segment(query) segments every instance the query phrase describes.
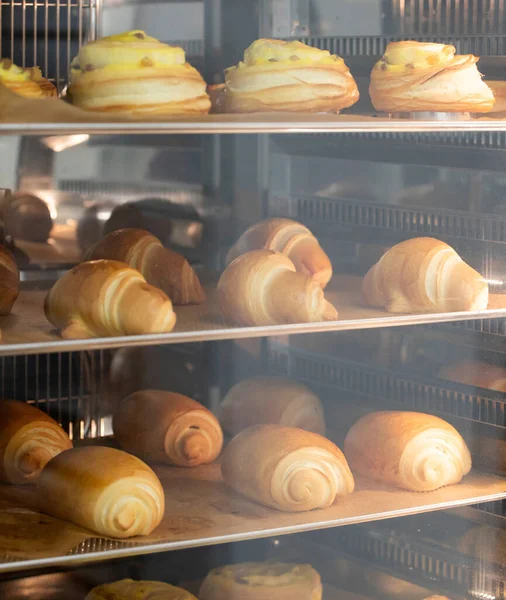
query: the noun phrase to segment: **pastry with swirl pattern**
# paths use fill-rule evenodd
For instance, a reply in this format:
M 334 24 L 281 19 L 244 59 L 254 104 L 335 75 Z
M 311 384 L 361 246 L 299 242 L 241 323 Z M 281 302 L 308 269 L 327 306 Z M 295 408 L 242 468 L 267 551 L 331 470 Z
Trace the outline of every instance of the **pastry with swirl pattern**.
M 45 465 L 56 455 L 73 447 L 72 443 L 62 427 L 47 414 L 32 405 L 16 400 L 0 400 L 0 481 L 16 484 L 30 484 L 36 481 Z
M 259 425 L 244 430 L 235 437 L 226 448 L 222 458 L 222 474 L 227 485 L 247 497 L 261 504 L 286 512 L 298 512 L 330 507 L 338 498 L 350 494 L 354 488 L 354 479 L 344 455 L 335 444 L 320 435 L 299 429 L 272 425 Z
M 272 39 L 258 39 L 245 50 L 243 61 L 225 71 L 225 86 L 212 93 L 218 112 L 244 113 L 261 112 L 302 112 L 335 113 L 356 103 L 359 97 L 357 85 L 343 59 L 324 50 L 308 46 L 298 41 L 287 41 Z
M 86 528 L 102 535 L 117 538 L 127 538 L 139 535 L 149 535 L 160 523 L 164 514 L 165 500 L 163 488 L 158 478 L 152 470 L 138 458 L 120 450 L 107 447 L 90 447 L 73 448 L 60 454 L 51 460 L 43 470 L 37 484 L 37 500 L 40 510 L 50 515 Z
M 221 452 L 223 441 L 222 429 L 216 417 L 206 408 L 198 402 L 184 395 L 160 390 L 145 390 L 136 392 L 119 402 L 113 416 L 113 428 L 116 439 L 121 447 L 149 462 L 160 462 L 183 467 L 192 467 L 213 462 Z
M 346 437 L 344 446 L 345 454 L 354 473 L 359 474 L 415 492 L 432 491 L 444 486 L 459 483 L 471 469 L 471 456 L 465 441 L 454 427 L 439 417 L 424 413 L 393 411 L 381 411 L 367 414 L 358 420 L 352 427 Z
M 193 114 L 208 114 L 211 105 L 206 90 L 206 85 L 199 72 L 186 61 L 185 53 L 182 48 L 165 44 L 139 30 L 135 30 L 93 41 L 83 46 L 71 65 L 71 79 L 69 94 L 74 104 L 86 110 L 126 114 L 138 117 L 154 115 Z
M 493 92 L 482 79 L 476 65 L 479 59 L 472 55 L 457 55 L 454 46 L 435 43 L 411 41 L 390 42 L 382 58 L 373 68 L 369 91 L 372 102 L 376 110 L 387 112 L 414 112 L 419 111 L 484 113 L 491 111 L 495 101 Z

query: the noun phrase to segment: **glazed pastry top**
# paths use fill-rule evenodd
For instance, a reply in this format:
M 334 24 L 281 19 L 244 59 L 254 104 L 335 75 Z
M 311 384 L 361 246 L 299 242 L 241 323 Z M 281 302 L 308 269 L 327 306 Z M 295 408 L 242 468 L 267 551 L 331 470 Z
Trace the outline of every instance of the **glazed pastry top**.
M 424 43 L 406 41 L 389 43 L 383 56 L 374 68 L 384 71 L 398 72 L 405 69 L 424 69 L 433 67 L 437 65 L 443 65 L 455 58 L 456 50 L 454 46 L 435 43 Z

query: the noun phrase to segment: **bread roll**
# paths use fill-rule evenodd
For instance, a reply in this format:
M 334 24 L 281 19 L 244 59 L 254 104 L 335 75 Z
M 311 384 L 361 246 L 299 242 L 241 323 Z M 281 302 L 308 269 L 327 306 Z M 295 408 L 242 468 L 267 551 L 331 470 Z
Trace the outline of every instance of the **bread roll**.
M 28 193 L 20 192 L 15 194 L 5 196 L 1 204 L 0 211 L 1 217 L 4 223 L 5 230 L 5 234 L 10 236 L 14 239 L 43 243 L 47 241 L 53 226 L 53 222 L 50 211 L 47 204 L 43 200 L 36 196 Z
M 170 585 L 166 583 L 155 581 L 136 581 L 129 579 L 126 579 L 101 585 L 91 590 L 84 600 L 197 600 L 193 595 L 181 588 Z
M 226 448 L 222 458 L 222 472 L 225 482 L 232 488 L 251 499 L 267 506 L 288 512 L 297 512 L 329 507 L 335 502 L 336 498 L 350 494 L 354 488 L 354 479 L 343 454 L 331 441 L 317 434 L 299 429 L 284 427 L 277 425 L 261 425 L 248 428 L 237 435 Z
M 60 425 L 49 416 L 34 406 L 21 401 L 0 399 L 0 481 L 16 484 L 24 484 L 35 483 L 46 463 L 59 453 L 72 448 L 72 443 Z
M 295 427 L 323 435 L 325 434 L 325 422 L 322 404 L 317 396 L 308 388 L 304 385 L 294 381 L 280 377 L 255 377 L 240 382 L 231 388 L 220 405 L 220 421 L 225 431 L 233 435 L 253 425 L 275 424 L 287 427 Z
M 62 338 L 75 339 L 102 336 L 134 335 L 171 332 L 175 324 L 176 317 L 170 300 L 162 290 L 147 284 L 141 273 L 121 262 L 109 260 L 99 260 L 80 264 L 63 275 L 54 285 L 45 298 L 44 308 L 47 319 L 61 331 Z
M 465 441 L 453 426 L 438 417 L 424 413 L 389 411 L 382 411 L 367 414 L 358 420 L 352 427 L 346 437 L 344 447 L 346 456 L 354 473 L 373 478 L 415 492 L 431 491 L 447 485 L 458 483 L 471 469 L 471 456 Z
M 212 570 L 205 578 L 199 592 L 199 600 L 322 600 L 322 588 L 320 574 L 308 564 L 258 563 L 241 563 L 220 567 Z
M 485 310 L 488 303 L 488 285 L 486 280 L 466 263 L 462 259 L 449 245 L 433 238 L 420 237 L 410 239 L 393 246 L 367 273 L 363 282 L 363 292 L 368 305 L 384 308 L 393 313 L 448 312 Z
M 308 46 L 298 41 L 287 41 L 271 39 L 258 39 L 245 50 L 243 61 L 225 71 L 225 86 L 221 100 L 219 90 L 213 90 L 212 98 L 216 101 L 218 111 L 237 113 L 266 112 L 300 112 L 335 113 L 356 103 L 359 98 L 358 88 L 343 59 L 324 50 Z
M 463 384 L 497 391 L 506 393 L 506 368 L 496 365 L 478 361 L 469 360 L 450 365 L 446 365 L 441 368 L 438 377 Z
M 127 538 L 139 535 L 149 535 L 160 523 L 164 514 L 165 504 L 164 491 L 158 478 L 152 470 L 139 459 L 125 452 L 113 448 L 88 446 L 76 448 L 60 454 L 51 460 L 43 470 L 37 484 L 37 500 L 40 510 L 57 518 L 63 519 L 103 535 L 118 538 Z
M 432 111 L 481 113 L 490 111 L 494 104 L 494 93 L 483 81 L 476 65 L 479 59 L 472 55 L 456 55 L 456 50 L 454 46 L 435 43 L 411 41 L 389 42 L 382 59 L 376 64 L 371 74 L 370 94 L 375 110 L 389 112 Z
M 5 247 L 0 245 L 0 316 L 7 315 L 11 312 L 12 307 L 19 294 L 20 288 L 20 277 L 18 268 L 13 256 Z
M 221 311 L 226 319 L 242 326 L 264 326 L 280 324 L 317 322 L 337 319 L 338 314 L 335 308 L 325 299 L 323 291 L 318 283 L 302 273 L 297 273 L 294 264 L 287 256 L 267 250 L 254 250 L 240 256 L 229 265 L 222 275 L 218 283 L 217 292 Z
M 86 110 L 128 114 L 137 117 L 156 115 L 185 114 L 207 114 L 210 109 L 210 101 L 206 91 L 206 85 L 199 72 L 186 62 L 185 53 L 182 48 L 165 44 L 139 30 L 135 30 L 93 41 L 83 46 L 71 65 L 71 78 L 69 93 L 74 104 Z
M 104 259 L 120 261 L 141 272 L 149 284 L 159 288 L 165 292 L 174 304 L 179 305 L 204 303 L 205 295 L 197 275 L 189 263 L 183 256 L 172 250 L 163 247 L 159 239 L 148 232 L 140 229 L 122 229 L 109 234 L 89 250 L 84 259 L 86 261 Z
M 324 288 L 332 276 L 332 266 L 328 257 L 311 231 L 298 222 L 282 218 L 271 218 L 256 224 L 245 231 L 227 254 L 226 261 L 228 265 L 239 256 L 252 250 L 264 249 L 284 253 L 293 263 L 297 271 L 303 273 L 312 278 Z
M 39 67 L 34 67 L 22 68 L 17 66 L 9 59 L 0 59 L 0 83 L 12 91 L 26 98 L 34 98 L 57 97 L 57 92 L 56 87 L 43 77 Z
M 183 395 L 159 390 L 147 390 L 133 393 L 118 404 L 113 417 L 113 429 L 116 440 L 124 449 L 150 462 L 161 462 L 186 467 L 193 467 L 214 461 L 220 453 L 223 445 L 223 435 L 220 424 L 214 415 L 201 404 Z

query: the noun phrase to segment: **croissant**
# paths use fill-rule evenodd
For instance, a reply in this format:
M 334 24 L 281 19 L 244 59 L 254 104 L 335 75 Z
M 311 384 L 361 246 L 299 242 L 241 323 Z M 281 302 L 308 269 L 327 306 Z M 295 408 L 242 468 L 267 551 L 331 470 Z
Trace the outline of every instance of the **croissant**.
M 205 577 L 199 592 L 199 600 L 322 600 L 322 587 L 320 575 L 310 564 L 258 563 L 240 563 L 219 567 L 213 570 Z
M 223 434 L 219 423 L 215 416 L 201 404 L 181 394 L 155 390 L 146 390 L 133 393 L 118 404 L 113 417 L 113 428 L 116 440 L 124 449 L 150 462 L 162 462 L 183 467 L 193 467 L 214 461 L 220 453 L 223 445 Z
M 165 44 L 139 30 L 135 30 L 95 40 L 83 46 L 71 65 L 71 79 L 68 93 L 74 104 L 87 110 L 130 114 L 134 116 L 182 114 L 207 114 L 211 106 L 206 90 L 206 84 L 198 71 L 186 62 L 185 52 L 182 48 Z
M 195 304 L 200 304 L 204 302 L 205 296 L 197 275 L 186 259 L 178 253 L 164 247 L 158 238 L 146 231 L 139 229 L 123 229 L 112 232 L 88 251 L 84 259 L 86 261 L 101 259 L 107 259 L 120 261 L 141 272 L 148 283 L 163 290 L 176 305 Z
M 54 285 L 45 298 L 44 310 L 47 318 L 53 325 L 61 330 L 62 337 L 69 339 L 101 336 L 130 335 L 171 332 L 177 320 L 171 302 L 164 292 L 146 283 L 144 277 L 137 271 L 118 261 L 99 260 L 80 264 L 62 276 Z
M 279 252 L 287 256 L 294 263 L 296 270 L 312 278 L 324 288 L 332 277 L 332 266 L 328 257 L 311 231 L 298 222 L 282 218 L 271 218 L 256 224 L 245 231 L 236 243 L 229 251 L 226 257 L 226 263 L 229 264 L 239 256 L 252 250 L 263 249 Z
M 227 319 L 244 326 L 259 326 L 291 323 L 329 321 L 337 319 L 338 314 L 336 310 L 324 297 L 323 291 L 318 283 L 302 273 L 297 273 L 293 263 L 287 256 L 267 250 L 254 250 L 238 257 L 224 271 L 218 283 L 217 292 L 221 311 Z
M 165 507 L 165 500 L 163 488 L 155 473 L 139 459 L 123 451 L 107 447 L 88 446 L 73 449 L 60 454 L 51 460 L 43 470 L 38 481 L 36 492 L 38 506 L 42 512 L 86 528 L 103 535 L 118 538 L 125 538 L 141 535 L 149 535 L 161 522 Z
M 287 41 L 271 39 L 255 40 L 245 51 L 243 61 L 225 71 L 225 86 L 222 99 L 218 92 L 213 89 L 212 98 L 216 99 L 218 111 L 240 113 L 283 111 L 288 112 L 318 112 L 335 113 L 356 103 L 359 98 L 357 85 L 343 59 L 324 50 L 308 46 L 298 41 Z
M 384 411 L 366 414 L 352 426 L 346 437 L 344 447 L 346 456 L 354 473 L 358 473 L 415 492 L 431 491 L 447 485 L 458 483 L 471 470 L 471 456 L 465 441 L 452 425 L 433 415 L 411 412 Z
M 427 111 L 460 112 L 487 112 L 491 110 L 495 102 L 493 92 L 482 80 L 476 65 L 479 59 L 472 55 L 456 55 L 455 46 L 434 43 L 407 41 L 389 43 L 382 58 L 375 66 L 372 72 L 369 92 L 375 109 L 379 111 L 394 112 Z
M 173 586 L 169 584 L 157 581 L 136 581 L 129 579 L 125 579 L 116 582 L 104 584 L 94 588 L 86 596 L 85 600 L 197 600 L 193 595 L 181 588 Z
M 56 455 L 72 447 L 72 443 L 60 425 L 48 415 L 37 408 L 24 402 L 13 400 L 0 400 L 0 481 L 16 484 L 28 484 L 36 481 L 47 462 Z
M 297 512 L 329 507 L 335 502 L 336 498 L 350 494 L 354 488 L 354 479 L 343 454 L 331 441 L 317 434 L 299 429 L 284 427 L 277 425 L 259 425 L 247 429 L 238 434 L 227 447 L 222 457 L 221 469 L 224 480 L 232 488 L 251 499 L 269 507 L 288 512 Z
M 393 246 L 367 273 L 363 282 L 363 292 L 368 305 L 384 308 L 391 313 L 469 311 L 486 309 L 488 302 L 488 285 L 485 279 L 461 259 L 459 255 L 449 246 L 443 242 L 435 239 L 422 237 L 410 239 Z
M 272 424 L 298 428 L 324 435 L 325 431 L 325 422 L 322 404 L 318 398 L 309 388 L 295 381 L 279 377 L 256 377 L 239 382 L 230 389 L 220 406 L 220 420 L 225 431 L 233 435 L 253 425 Z
M 0 245 L 0 315 L 6 315 L 10 313 L 13 305 L 19 295 L 20 287 L 20 277 L 18 268 L 13 256 L 5 247 Z
M 478 361 L 470 360 L 451 365 L 447 365 L 441 368 L 438 377 L 467 385 L 494 390 L 505 393 L 506 391 L 506 369 L 496 365 Z

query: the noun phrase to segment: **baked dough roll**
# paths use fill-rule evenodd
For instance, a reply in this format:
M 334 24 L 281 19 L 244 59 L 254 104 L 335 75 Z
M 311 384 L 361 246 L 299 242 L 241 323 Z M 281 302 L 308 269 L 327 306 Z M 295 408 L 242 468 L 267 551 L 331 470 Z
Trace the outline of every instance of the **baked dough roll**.
M 239 256 L 252 250 L 263 249 L 279 252 L 287 256 L 294 264 L 297 271 L 303 273 L 312 278 L 324 288 L 332 277 L 332 266 L 330 260 L 315 237 L 308 228 L 293 220 L 281 218 L 271 218 L 256 224 L 245 231 L 227 254 L 225 263 L 229 264 Z
M 442 241 L 431 238 L 420 237 L 407 240 L 392 247 L 383 256 L 367 273 L 363 282 L 363 292 L 368 305 L 383 308 L 393 313 L 448 312 L 485 310 L 488 304 L 488 285 L 486 280 L 463 260 L 451 247 Z
M 294 264 L 286 255 L 266 250 L 254 250 L 240 256 L 231 263 L 222 274 L 217 286 L 217 293 L 221 312 L 226 319 L 243 326 L 260 326 L 282 324 L 315 322 L 336 320 L 338 316 L 336 309 L 325 299 L 323 290 L 319 284 L 305 274 L 297 272 Z
M 280 377 L 267 377 L 261 376 L 241 381 L 231 388 L 223 400 L 220 407 L 220 420 L 224 430 L 230 434 L 234 435 L 247 428 L 255 425 L 272 424 L 302 429 L 323 435 L 325 434 L 325 424 L 323 408 L 319 399 L 308 387 L 295 381 Z
M 326 51 L 306 45 L 298 41 L 287 41 L 271 39 L 259 39 L 251 44 L 245 51 L 243 61 L 225 71 L 225 87 L 222 93 L 213 93 L 219 112 L 243 113 L 280 111 L 287 112 L 302 112 L 335 113 L 356 103 L 359 97 L 357 85 L 343 59 Z
M 13 64 L 12 60 L 8 59 L 0 59 L 0 83 L 12 91 L 24 97 L 33 98 L 56 97 L 57 93 L 56 87 L 46 79 L 42 77 L 42 73 L 38 67 L 21 68 Z
M 113 416 L 113 427 L 115 438 L 122 448 L 150 462 L 160 462 L 185 467 L 192 467 L 213 462 L 221 452 L 223 441 L 223 435 L 220 424 L 214 415 L 201 404 L 181 394 L 157 390 L 144 390 L 132 394 L 119 403 Z
M 354 488 L 354 480 L 343 453 L 329 440 L 317 434 L 299 429 L 284 427 L 277 425 L 259 425 L 247 429 L 238 434 L 228 445 L 222 457 L 221 467 L 224 480 L 232 488 L 251 499 L 269 507 L 288 512 L 297 512 L 329 507 L 335 502 L 336 498 L 350 494 Z
M 431 491 L 447 485 L 458 483 L 471 470 L 471 455 L 463 438 L 453 426 L 438 417 L 424 413 L 392 411 L 367 413 L 352 426 L 346 437 L 344 447 L 346 456 L 354 473 L 373 478 L 411 491 L 420 492 Z
M 147 231 L 132 228 L 117 230 L 109 234 L 87 251 L 84 261 L 103 259 L 108 259 L 121 261 L 140 271 L 148 283 L 161 289 L 167 294 L 175 305 L 202 304 L 205 300 L 205 295 L 199 280 L 194 270 L 190 264 L 183 256 L 172 250 L 164 247 L 158 238 Z
M 149 535 L 160 523 L 164 514 L 165 500 L 163 488 L 158 478 L 152 470 L 139 459 L 125 452 L 113 448 L 88 446 L 73 449 L 60 454 L 51 460 L 43 470 L 37 484 L 37 500 L 40 510 L 50 515 L 73 523 L 103 535 L 118 538 L 127 538 L 139 535 Z
M 183 589 L 166 583 L 155 581 L 136 581 L 129 579 L 125 579 L 116 582 L 104 584 L 96 587 L 91 590 L 84 600 L 197 600 L 192 594 Z
M 14 257 L 8 249 L 0 245 L 0 315 L 2 316 L 10 313 L 15 302 L 18 297 L 20 289 L 20 276 L 18 267 Z
M 24 402 L 13 400 L 0 400 L 0 481 L 16 484 L 28 484 L 36 481 L 45 465 L 56 455 L 73 447 L 72 443 L 62 427 L 48 415 L 37 408 Z
M 61 332 L 62 338 L 73 339 L 106 336 L 133 335 L 170 332 L 174 327 L 176 320 L 171 301 L 162 290 L 147 284 L 141 273 L 121 262 L 110 260 L 99 260 L 79 264 L 62 276 L 54 285 L 45 298 L 44 310 L 47 318 Z
M 506 393 L 506 368 L 500 366 L 479 361 L 468 360 L 451 365 L 446 365 L 441 368 L 439 372 L 439 377 L 454 382 L 501 392 Z
M 371 75 L 370 96 L 375 109 L 379 111 L 393 112 L 429 111 L 485 113 L 491 110 L 494 104 L 494 94 L 482 79 L 476 65 L 479 59 L 472 55 L 456 55 L 456 50 L 454 46 L 435 43 L 407 41 L 389 43 L 382 58 L 375 66 Z
M 148 36 L 143 31 L 137 30 L 103 38 L 86 44 L 71 64 L 71 79 L 69 91 L 73 104 L 90 111 L 111 112 L 128 114 L 138 117 L 154 115 L 187 114 L 207 114 L 210 109 L 210 101 L 206 91 L 206 84 L 198 71 L 187 62 L 183 48 L 168 45 Z
M 199 600 L 322 600 L 322 585 L 319 573 L 309 564 L 258 563 L 250 562 L 224 566 L 212 570 L 205 578 L 199 592 Z

